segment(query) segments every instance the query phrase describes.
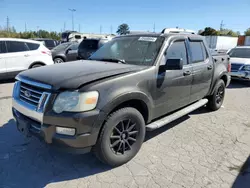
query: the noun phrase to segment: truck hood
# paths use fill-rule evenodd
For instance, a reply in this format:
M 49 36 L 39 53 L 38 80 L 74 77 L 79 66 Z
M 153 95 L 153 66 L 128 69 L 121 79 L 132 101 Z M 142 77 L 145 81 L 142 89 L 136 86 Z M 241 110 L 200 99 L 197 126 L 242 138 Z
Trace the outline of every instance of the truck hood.
M 250 59 L 246 58 L 235 58 L 231 57 L 230 60 L 231 63 L 236 64 L 250 64 Z
M 18 75 L 16 79 L 28 79 L 42 83 L 46 84 L 51 85 L 54 90 L 61 89 L 76 89 L 85 84 L 98 80 L 127 73 L 130 73 L 142 70 L 148 67 L 144 66 L 140 66 L 125 64 L 98 61 L 82 60 L 83 61 L 78 61 L 52 65 L 31 69 L 23 72 Z

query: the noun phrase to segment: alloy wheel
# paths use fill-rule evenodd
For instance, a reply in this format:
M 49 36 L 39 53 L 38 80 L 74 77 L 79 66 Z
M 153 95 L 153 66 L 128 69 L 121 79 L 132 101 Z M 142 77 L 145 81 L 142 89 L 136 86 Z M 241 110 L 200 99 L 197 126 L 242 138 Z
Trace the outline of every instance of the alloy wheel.
M 128 120 L 123 120 L 118 123 L 114 128 L 111 134 L 110 139 L 110 147 L 113 152 L 118 155 L 122 154 L 122 155 L 129 151 L 130 150 L 132 150 L 133 146 L 137 140 L 137 136 L 139 131 L 137 127 L 135 122 L 134 122 L 130 119 L 126 119 Z

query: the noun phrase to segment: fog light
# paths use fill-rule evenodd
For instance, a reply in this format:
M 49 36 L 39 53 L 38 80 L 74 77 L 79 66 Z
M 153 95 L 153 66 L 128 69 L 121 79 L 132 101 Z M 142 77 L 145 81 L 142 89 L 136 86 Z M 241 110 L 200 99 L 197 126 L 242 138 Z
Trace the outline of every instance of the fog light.
M 75 129 L 73 128 L 60 127 L 56 127 L 56 133 L 58 134 L 67 135 L 74 136 L 75 134 Z

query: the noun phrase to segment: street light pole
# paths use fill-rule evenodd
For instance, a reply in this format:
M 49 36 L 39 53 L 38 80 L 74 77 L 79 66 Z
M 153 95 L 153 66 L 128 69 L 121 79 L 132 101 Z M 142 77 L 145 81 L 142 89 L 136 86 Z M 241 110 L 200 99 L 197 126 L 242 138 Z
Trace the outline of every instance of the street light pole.
M 75 9 L 69 9 L 70 12 L 71 10 L 72 16 L 72 31 L 74 31 L 74 12 L 77 10 Z

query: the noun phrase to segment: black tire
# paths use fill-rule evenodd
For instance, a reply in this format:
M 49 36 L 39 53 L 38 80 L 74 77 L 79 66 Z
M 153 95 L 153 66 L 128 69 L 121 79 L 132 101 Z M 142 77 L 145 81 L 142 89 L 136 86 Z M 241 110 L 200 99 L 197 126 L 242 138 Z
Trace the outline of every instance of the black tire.
M 54 58 L 54 64 L 64 63 L 64 60 L 61 58 Z
M 34 64 L 34 66 L 33 64 L 31 68 L 35 68 L 43 66 L 42 64 Z
M 111 114 L 107 119 L 101 131 L 97 142 L 94 148 L 94 152 L 98 159 L 104 163 L 113 166 L 119 166 L 126 163 L 134 157 L 138 152 L 144 140 L 146 131 L 145 124 L 143 117 L 139 111 L 134 108 L 128 107 L 117 110 Z
M 225 87 L 226 89 L 224 81 L 220 79 L 217 83 L 216 82 L 215 89 L 213 95 L 212 94 L 209 98 L 208 97 L 209 101 L 207 105 L 207 107 L 211 110 L 215 111 L 219 109 L 222 106 L 225 94 Z

